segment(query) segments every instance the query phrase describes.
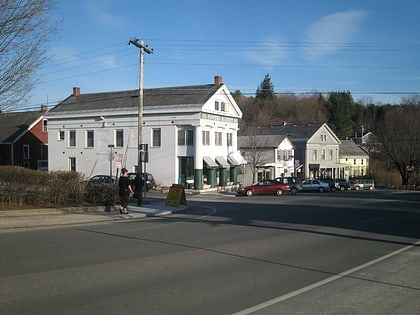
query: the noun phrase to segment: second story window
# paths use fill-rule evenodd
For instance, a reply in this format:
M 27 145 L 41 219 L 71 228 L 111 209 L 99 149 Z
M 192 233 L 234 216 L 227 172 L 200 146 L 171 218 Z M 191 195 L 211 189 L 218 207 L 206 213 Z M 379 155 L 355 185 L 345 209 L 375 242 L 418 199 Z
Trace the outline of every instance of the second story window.
M 63 141 L 65 138 L 65 131 L 61 130 L 60 130 L 58 134 L 58 139 L 59 141 Z
M 152 129 L 152 146 L 155 147 L 160 147 L 161 145 L 161 129 L 159 128 L 156 128 Z
M 215 132 L 215 145 L 218 146 L 222 146 L 222 132 Z
M 314 161 L 318 160 L 318 156 L 317 151 L 315 148 L 313 151 L 313 159 Z
M 69 147 L 76 147 L 76 131 L 74 130 L 70 130 L 69 133 Z
M 48 132 L 47 124 L 47 120 L 45 118 L 43 121 L 43 132 Z
M 23 147 L 23 156 L 24 160 L 29 160 L 30 158 L 30 146 L 28 144 L 24 144 Z
M 185 130 L 186 129 L 182 129 L 178 131 L 178 145 L 192 145 L 194 144 L 193 135 L 194 135 L 193 130 L 189 129 Z
M 124 145 L 124 131 L 122 130 L 116 130 L 115 133 L 115 143 L 116 147 L 123 147 Z
M 203 130 L 202 133 L 202 144 L 205 145 L 210 145 L 210 132 L 208 131 Z
M 233 134 L 231 133 L 227 133 L 227 146 L 232 146 L 233 144 Z
M 329 150 L 329 160 L 333 160 L 333 150 Z
M 325 149 L 322 149 L 321 152 L 321 159 L 324 160 L 326 159 L 326 153 Z
M 94 132 L 93 130 L 90 130 L 86 131 L 86 147 L 92 148 L 93 146 L 94 148 Z

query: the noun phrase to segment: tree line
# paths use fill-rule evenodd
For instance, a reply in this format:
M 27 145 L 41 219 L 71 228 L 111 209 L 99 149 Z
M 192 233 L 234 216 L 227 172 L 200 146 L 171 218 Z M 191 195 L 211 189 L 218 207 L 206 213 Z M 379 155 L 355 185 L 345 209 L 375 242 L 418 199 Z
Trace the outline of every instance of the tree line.
M 387 172 L 398 171 L 402 185 L 407 185 L 411 181 L 419 181 L 416 168 L 420 154 L 420 95 L 415 95 L 402 99 L 400 104 L 384 104 L 378 105 L 371 102 L 355 101 L 349 91 L 332 91 L 326 95 L 316 92 L 312 94 L 298 95 L 292 93 L 280 94 L 275 93 L 274 86 L 268 73 L 256 90 L 255 96 L 245 96 L 238 90 L 231 93 L 244 115 L 239 127 L 243 130 L 263 125 L 278 125 L 285 122 L 297 124 L 312 123 L 327 123 L 340 139 L 357 138 L 368 132 L 372 132 L 377 137 L 379 146 L 370 152 L 372 163 L 371 172 Z

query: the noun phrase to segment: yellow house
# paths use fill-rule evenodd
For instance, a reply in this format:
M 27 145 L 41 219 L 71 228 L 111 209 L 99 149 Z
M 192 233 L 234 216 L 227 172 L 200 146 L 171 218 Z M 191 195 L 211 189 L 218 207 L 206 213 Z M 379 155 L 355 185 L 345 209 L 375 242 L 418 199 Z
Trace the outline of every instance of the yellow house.
M 365 176 L 368 172 L 369 164 L 369 154 L 362 148 L 351 140 L 341 140 L 340 148 L 339 150 L 340 164 L 345 164 L 345 177 L 348 179 L 354 177 L 361 177 Z

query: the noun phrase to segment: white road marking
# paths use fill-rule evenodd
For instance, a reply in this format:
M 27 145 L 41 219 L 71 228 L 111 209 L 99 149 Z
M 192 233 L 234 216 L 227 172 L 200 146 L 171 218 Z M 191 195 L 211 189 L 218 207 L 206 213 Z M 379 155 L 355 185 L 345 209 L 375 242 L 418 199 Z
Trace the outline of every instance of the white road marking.
M 322 286 L 329 283 L 347 276 L 353 273 L 363 269 L 380 262 L 389 258 L 397 255 L 414 247 L 420 245 L 420 241 L 417 242 L 411 245 L 405 247 L 373 260 L 361 265 L 325 279 L 307 286 L 275 298 L 262 303 L 243 310 L 235 313 L 232 315 L 243 315 L 250 314 L 271 306 L 275 304 L 286 300 Z

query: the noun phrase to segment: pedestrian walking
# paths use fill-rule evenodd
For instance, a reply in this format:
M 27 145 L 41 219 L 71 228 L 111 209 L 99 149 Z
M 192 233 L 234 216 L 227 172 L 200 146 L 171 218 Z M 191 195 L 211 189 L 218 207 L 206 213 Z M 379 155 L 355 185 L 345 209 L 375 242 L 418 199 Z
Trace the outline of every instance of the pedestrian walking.
M 128 203 L 132 194 L 133 194 L 133 190 L 130 184 L 128 174 L 128 170 L 124 167 L 121 171 L 121 175 L 118 182 L 119 187 L 120 209 L 120 213 L 123 214 L 128 214 Z

